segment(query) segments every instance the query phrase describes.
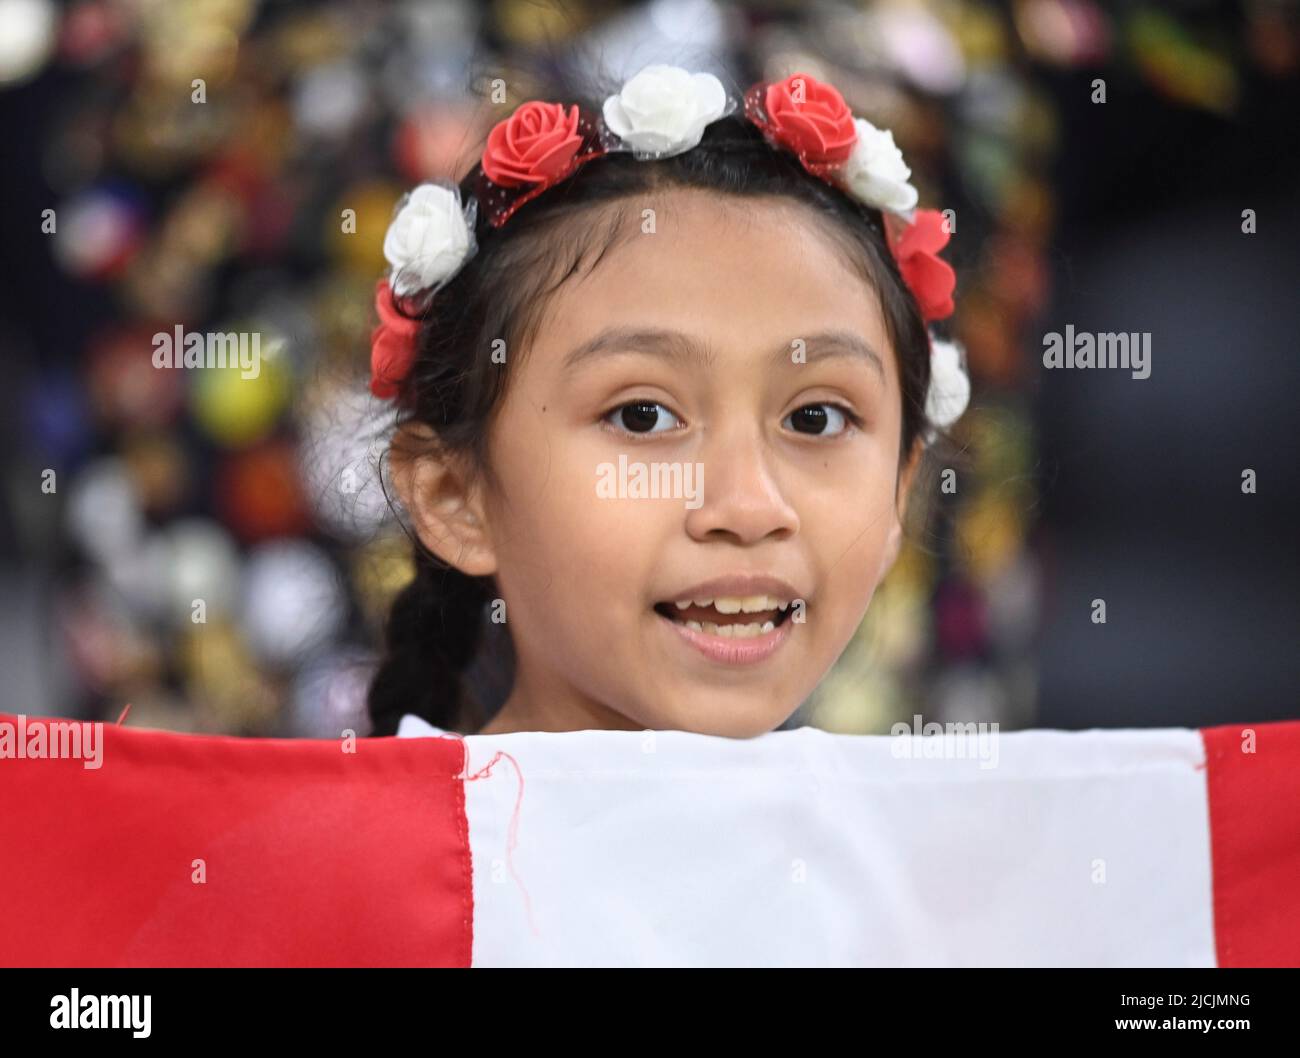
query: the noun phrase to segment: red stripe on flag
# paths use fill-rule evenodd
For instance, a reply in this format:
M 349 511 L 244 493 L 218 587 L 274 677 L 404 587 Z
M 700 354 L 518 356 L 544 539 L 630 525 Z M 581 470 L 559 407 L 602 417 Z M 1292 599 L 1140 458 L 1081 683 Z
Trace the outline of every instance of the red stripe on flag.
M 104 726 L 101 768 L 88 770 L 81 759 L 0 759 L 0 900 L 7 922 L 0 934 L 0 964 L 28 966 L 303 966 L 390 965 L 469 966 L 472 941 L 472 880 L 463 784 L 465 745 L 459 739 L 356 739 L 354 753 L 344 753 L 341 741 L 256 739 L 187 735 Z M 195 860 L 202 860 L 206 881 L 195 882 Z M 18 717 L 0 714 L 0 723 L 18 724 Z M 28 727 L 51 721 L 27 718 Z
M 1249 725 L 1224 725 L 1200 730 L 1206 750 L 1217 960 L 1221 967 L 1264 966 L 1300 966 L 1300 722 L 1274 722 Z M 1254 752 L 1246 752 L 1248 733 L 1254 731 Z

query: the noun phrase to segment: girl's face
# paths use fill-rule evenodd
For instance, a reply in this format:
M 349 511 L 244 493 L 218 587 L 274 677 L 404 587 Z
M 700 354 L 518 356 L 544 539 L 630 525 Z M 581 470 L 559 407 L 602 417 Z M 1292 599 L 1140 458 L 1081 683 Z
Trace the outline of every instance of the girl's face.
M 548 306 L 535 343 L 518 364 L 492 427 L 489 450 L 496 481 L 481 498 L 483 532 L 519 661 L 515 691 L 485 732 L 595 728 L 673 729 L 738 738 L 777 728 L 812 691 L 852 637 L 900 542 L 900 521 L 916 460 L 899 477 L 900 383 L 878 298 L 801 206 L 775 199 L 738 201 L 696 191 L 672 191 L 655 197 L 653 232 L 644 232 L 641 208 L 627 211 L 638 230 L 606 253 L 594 269 L 563 284 Z

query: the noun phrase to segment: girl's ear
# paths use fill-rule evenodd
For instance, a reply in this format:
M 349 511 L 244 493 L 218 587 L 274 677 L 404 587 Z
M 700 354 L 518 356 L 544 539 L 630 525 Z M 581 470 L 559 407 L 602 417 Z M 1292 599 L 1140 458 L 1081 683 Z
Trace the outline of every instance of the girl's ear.
M 897 515 L 889 531 L 880 576 L 882 581 L 894 564 L 900 551 L 903 538 L 903 531 L 911 490 L 924 450 L 923 444 L 919 438 L 914 442 L 912 451 L 900 474 L 896 503 Z
M 481 486 L 466 460 L 438 444 L 436 436 L 425 424 L 403 424 L 398 430 L 389 452 L 393 481 L 402 502 L 412 519 L 414 529 L 423 544 L 441 560 L 470 576 L 486 576 L 496 572 L 497 564 L 488 528 Z

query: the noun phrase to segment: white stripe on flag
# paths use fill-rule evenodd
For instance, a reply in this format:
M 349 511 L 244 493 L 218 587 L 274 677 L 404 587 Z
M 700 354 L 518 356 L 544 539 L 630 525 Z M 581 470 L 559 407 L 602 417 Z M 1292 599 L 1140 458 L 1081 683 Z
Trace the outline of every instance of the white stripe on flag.
M 976 758 L 960 735 L 921 739 L 835 735 L 804 727 L 743 741 L 677 732 L 524 733 L 467 737 L 466 805 L 473 859 L 473 965 L 867 965 L 1214 966 L 1210 851 L 1203 744 L 1196 730 L 1025 731 L 999 735 L 995 768 Z M 967 758 L 900 759 L 896 748 L 936 739 L 952 753 L 964 742 Z M 524 776 L 518 819 L 513 818 L 520 780 L 511 758 Z M 519 843 L 508 850 L 512 818 Z

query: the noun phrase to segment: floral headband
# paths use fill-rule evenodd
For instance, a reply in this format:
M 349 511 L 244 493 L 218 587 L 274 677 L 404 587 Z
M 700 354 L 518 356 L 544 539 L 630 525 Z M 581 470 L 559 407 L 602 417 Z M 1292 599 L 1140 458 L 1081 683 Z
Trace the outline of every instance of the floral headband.
M 683 153 L 699 144 L 706 126 L 737 109 L 716 77 L 663 64 L 645 67 L 605 101 L 598 117 L 573 104 L 527 101 L 491 129 L 476 177 L 473 197 L 463 204 L 456 185 L 421 184 L 401 200 L 383 243 L 391 273 L 377 285 L 376 306 L 380 321 L 372 336 L 371 391 L 380 398 L 393 399 L 414 360 L 419 322 L 398 312 L 394 299 L 425 299 L 449 281 L 476 252 L 475 219 L 480 207 L 492 228 L 501 228 L 519 208 L 596 158 L 622 150 L 648 161 Z M 927 323 L 952 315 L 955 272 L 938 254 L 950 238 L 941 212 L 916 208 L 918 195 L 892 133 L 854 116 L 837 89 L 806 74 L 794 74 L 780 81 L 755 83 L 743 96 L 743 113 L 774 149 L 792 152 L 807 172 L 882 213 L 887 244 Z M 931 335 L 931 379 L 925 410 L 930 423 L 945 429 L 964 413 L 971 390 L 960 345 Z

